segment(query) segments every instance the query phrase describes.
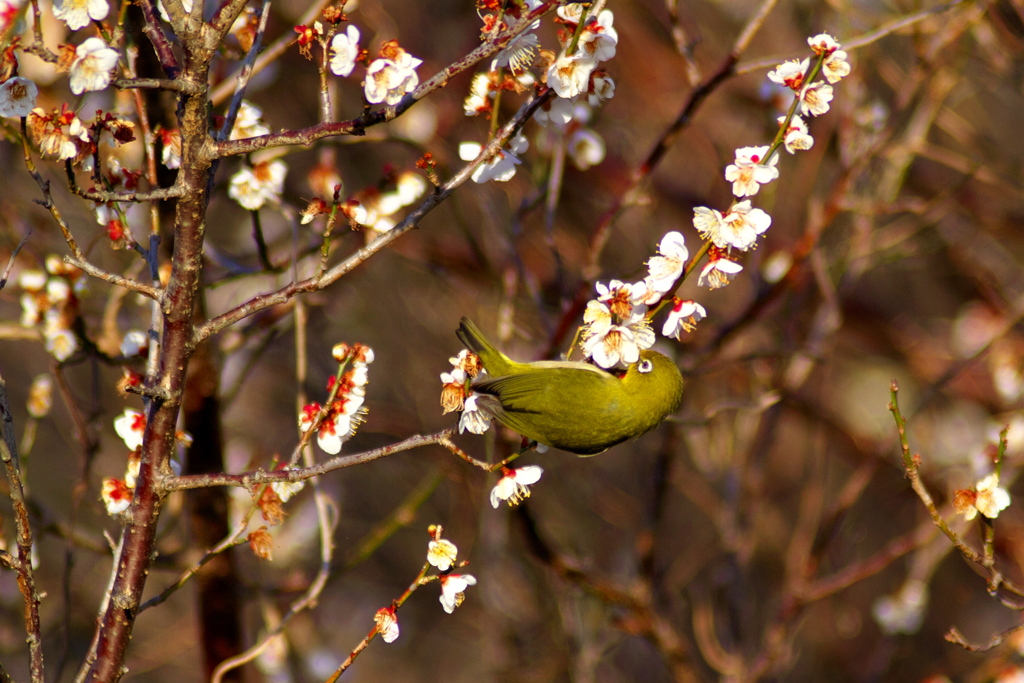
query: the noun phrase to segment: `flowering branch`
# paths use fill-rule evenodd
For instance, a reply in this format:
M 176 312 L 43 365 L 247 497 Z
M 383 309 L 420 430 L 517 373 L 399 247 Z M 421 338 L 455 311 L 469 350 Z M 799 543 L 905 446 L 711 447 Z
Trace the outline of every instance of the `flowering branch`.
M 250 489 L 261 484 L 280 482 L 298 482 L 339 469 L 369 462 L 401 452 L 429 445 L 440 444 L 454 433 L 454 429 L 447 429 L 434 434 L 413 436 L 391 445 L 355 454 L 336 457 L 309 467 L 276 470 L 272 471 L 258 470 L 237 474 L 203 474 L 174 476 L 170 474 L 161 481 L 161 489 L 166 492 L 215 486 L 234 486 Z

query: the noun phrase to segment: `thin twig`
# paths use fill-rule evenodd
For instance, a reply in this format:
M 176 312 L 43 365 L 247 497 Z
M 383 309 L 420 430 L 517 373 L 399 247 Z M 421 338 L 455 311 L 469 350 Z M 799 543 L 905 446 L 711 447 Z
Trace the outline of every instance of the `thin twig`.
M 44 683 L 44 659 L 39 606 L 41 598 L 36 589 L 34 573 L 32 565 L 33 540 L 22 480 L 12 414 L 8 399 L 6 381 L 0 376 L 0 428 L 3 432 L 0 441 L 0 457 L 3 461 L 6 469 L 17 535 L 17 580 L 25 605 L 24 613 L 25 627 L 30 656 L 30 676 L 33 683 Z

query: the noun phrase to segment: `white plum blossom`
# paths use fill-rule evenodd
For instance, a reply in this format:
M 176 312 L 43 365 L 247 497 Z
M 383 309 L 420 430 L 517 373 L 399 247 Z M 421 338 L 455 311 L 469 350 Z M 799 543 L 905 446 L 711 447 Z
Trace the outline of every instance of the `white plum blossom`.
M 305 485 L 305 481 L 300 480 L 295 482 L 280 480 L 271 483 L 271 488 L 282 503 L 288 502 L 292 497 L 303 489 Z M 289 469 L 286 466 L 279 469 Z
M 816 82 L 804 89 L 801 95 L 800 105 L 802 113 L 814 116 L 819 116 L 828 112 L 830 107 L 829 104 L 834 97 L 832 86 L 821 82 Z
M 893 635 L 901 633 L 910 634 L 918 631 L 923 621 L 924 615 L 928 602 L 928 592 L 927 585 L 919 579 L 909 578 L 896 594 L 884 596 L 876 600 L 872 607 L 872 615 L 881 628 L 886 634 Z
M 491 82 L 489 74 L 484 72 L 479 72 L 474 75 L 471 84 L 470 93 L 465 100 L 463 105 L 464 111 L 467 116 L 475 116 L 488 111 L 491 109 L 490 101 L 492 97 L 490 86 Z
M 999 486 L 999 477 L 998 473 L 992 473 L 977 483 L 973 489 L 959 490 L 955 492 L 953 503 L 954 509 L 968 520 L 973 520 L 979 512 L 988 519 L 994 519 L 998 517 L 999 513 L 1010 505 L 1011 500 L 1007 491 Z
M 777 66 L 775 70 L 771 71 L 767 74 L 768 79 L 773 82 L 788 87 L 794 91 L 799 91 L 803 85 L 809 62 L 808 58 L 801 61 L 795 60 L 787 61 Z
M 744 147 L 736 150 L 734 162 L 726 167 L 725 174 L 725 179 L 732 183 L 733 194 L 738 197 L 757 195 L 761 184 L 766 184 L 778 178 L 779 172 L 777 168 L 779 157 L 777 152 L 764 164 L 764 155 L 770 150 L 767 145 L 757 147 Z
M 647 261 L 649 275 L 645 279 L 649 288 L 661 293 L 667 293 L 682 273 L 689 255 L 683 235 L 677 231 L 672 231 L 665 234 L 659 244 L 657 255 Z
M 450 614 L 454 612 L 455 608 L 461 605 L 465 597 L 464 592 L 469 586 L 476 585 L 477 581 L 473 575 L 468 575 L 448 574 L 439 577 L 442 593 L 439 599 L 445 611 Z
M 656 339 L 645 316 L 641 313 L 624 318 L 613 314 L 612 309 L 601 301 L 591 300 L 588 305 L 583 318 L 586 325 L 584 344 L 584 354 L 593 359 L 598 366 L 608 369 L 622 364 L 627 365 L 637 362 L 640 350 L 650 348 Z
M 38 93 L 38 89 L 35 83 L 29 79 L 18 77 L 12 77 L 0 85 L 0 116 L 7 117 L 26 117 L 33 109 Z
M 478 435 L 485 433 L 488 429 L 492 420 L 492 416 L 483 409 L 477 405 L 478 398 L 479 394 L 471 394 L 465 398 L 464 405 L 459 424 L 459 432 L 464 434 L 465 430 Z
M 102 483 L 101 492 L 101 498 L 109 515 L 114 516 L 121 514 L 129 507 L 133 499 L 133 490 L 123 480 L 112 478 L 105 478 Z
M 840 46 L 837 40 L 827 33 L 822 33 L 808 38 L 808 44 L 816 55 L 826 54 L 830 54 L 837 50 Z
M 348 25 L 346 32 L 336 34 L 331 41 L 331 54 L 330 67 L 332 72 L 337 76 L 346 77 L 350 75 L 354 69 L 359 53 L 359 45 L 360 31 L 355 25 Z
M 663 336 L 680 339 L 682 332 L 692 332 L 695 328 L 697 322 L 707 316 L 704 307 L 694 301 L 675 299 L 671 310 L 663 326 L 662 331 Z
M 612 78 L 602 71 L 596 72 L 591 80 L 591 86 L 587 101 L 591 107 L 597 107 L 605 101 L 614 97 L 615 89 L 615 84 Z
M 471 177 L 477 183 L 483 183 L 492 180 L 503 182 L 510 180 L 516 174 L 516 168 L 521 162 L 518 156 L 527 150 L 529 143 L 527 139 L 520 133 L 510 140 L 508 150 L 499 150 L 494 156 L 480 164 L 474 171 Z M 460 158 L 466 161 L 476 160 L 483 148 L 479 143 L 471 142 L 462 142 L 459 147 Z
M 547 83 L 560 98 L 571 98 L 587 91 L 590 77 L 597 63 L 591 58 L 578 50 L 574 55 L 560 55 L 550 66 L 547 73 Z
M 585 170 L 602 162 L 605 158 L 606 150 L 604 141 L 599 134 L 588 128 L 580 128 L 571 134 L 567 140 L 566 151 L 576 168 L 580 170 Z
M 146 422 L 144 414 L 138 411 L 126 408 L 122 414 L 114 420 L 114 425 L 115 431 L 122 439 L 129 450 L 134 451 L 142 445 Z
M 753 208 L 749 199 L 736 204 L 724 215 L 717 211 L 698 206 L 694 210 L 694 225 L 703 238 L 711 240 L 719 248 L 734 248 L 745 251 L 754 246 L 759 235 L 763 234 L 771 226 L 771 217 L 761 209 Z
M 428 563 L 441 571 L 447 571 L 454 566 L 458 551 L 456 545 L 446 539 L 441 538 L 437 540 L 432 540 L 428 545 L 428 552 L 427 559 Z
M 729 284 L 730 277 L 742 271 L 743 267 L 740 263 L 731 260 L 726 257 L 725 252 L 720 250 L 716 247 L 712 247 L 709 251 L 709 261 L 702 270 L 698 280 L 698 285 L 702 285 L 707 279 L 709 289 L 721 288 Z
M 828 82 L 832 84 L 836 83 L 851 73 L 851 67 L 847 59 L 847 53 L 842 50 L 837 50 L 828 56 L 825 60 L 822 66 L 822 73 Z
M 54 16 L 67 24 L 68 28 L 72 30 L 77 30 L 86 26 L 92 21 L 100 21 L 106 18 L 109 12 L 109 6 L 106 0 L 61 0 L 60 6 L 54 9 Z
M 121 354 L 126 357 L 132 357 L 145 352 L 148 346 L 148 337 L 145 331 L 137 330 L 130 330 L 124 337 L 121 343 L 120 348 Z
M 618 38 L 617 32 L 613 27 L 613 14 L 611 10 L 605 9 L 600 12 L 596 19 L 588 18 L 588 23 L 580 35 L 578 49 L 596 62 L 602 62 L 613 58 L 616 53 Z
M 542 476 L 543 470 L 538 466 L 527 466 L 516 469 L 502 468 L 502 476 L 490 493 L 490 502 L 493 508 L 497 509 L 502 501 L 507 501 L 511 507 L 517 505 L 524 499 L 530 496 L 529 486 L 538 482 Z
M 119 53 L 107 45 L 102 38 L 93 37 L 86 40 L 76 48 L 76 56 L 70 68 L 70 86 L 73 93 L 79 95 L 87 91 L 96 91 L 101 90 L 109 84 L 111 79 L 111 72 L 116 66 Z
M 534 120 L 540 125 L 548 128 L 563 129 L 569 122 L 573 120 L 574 112 L 574 105 L 572 100 L 559 97 L 554 97 L 536 110 L 533 116 Z
M 262 112 L 259 108 L 247 101 L 243 100 L 239 107 L 230 137 L 231 140 L 241 139 L 260 136 L 269 134 L 270 130 L 268 126 L 262 122 Z
M 792 154 L 799 150 L 803 151 L 811 149 L 814 142 L 813 137 L 809 135 L 807 125 L 799 115 L 794 114 L 786 131 L 784 137 L 784 143 L 787 150 Z M 784 116 L 778 118 L 780 126 L 785 122 L 786 117 Z
M 539 39 L 532 31 L 539 27 L 541 21 L 537 20 L 528 29 L 511 40 L 506 47 L 497 53 L 491 63 L 490 70 L 494 71 L 501 67 L 508 66 L 514 74 L 522 72 L 529 68 L 533 63 L 539 51 Z
M 406 94 L 413 91 L 420 84 L 415 69 L 423 63 L 391 41 L 380 52 L 389 56 L 376 59 L 368 66 L 364 87 L 364 93 L 367 101 L 373 105 L 383 102 L 391 106 L 398 104 Z
M 278 159 L 267 162 L 261 162 L 252 167 L 244 166 L 232 176 L 229 185 L 228 194 L 244 208 L 251 211 L 258 210 L 268 202 L 275 203 L 279 202 L 288 168 L 286 163 Z

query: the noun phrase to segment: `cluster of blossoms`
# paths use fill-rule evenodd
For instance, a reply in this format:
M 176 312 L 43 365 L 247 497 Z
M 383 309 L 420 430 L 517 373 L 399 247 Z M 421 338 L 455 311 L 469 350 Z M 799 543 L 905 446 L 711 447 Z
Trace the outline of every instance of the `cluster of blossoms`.
M 542 126 L 537 145 L 543 153 L 554 148 L 553 139 L 564 139 L 566 152 L 575 165 L 582 170 L 601 162 L 605 155 L 605 143 L 596 132 L 585 127 L 591 117 L 591 110 L 614 95 L 614 81 L 598 66 L 615 56 L 618 41 L 611 10 L 603 10 L 596 16 L 588 16 L 589 5 L 574 3 L 558 7 L 556 22 L 563 26 L 559 31 L 560 53 L 539 65 L 543 68 L 537 76 L 529 71 L 541 53 L 536 31 L 540 22 L 536 20 L 495 56 L 490 65 L 490 72 L 476 73 L 463 109 L 468 117 L 492 113 L 495 101 L 501 91 L 522 92 L 534 86 L 539 77 L 558 95 L 539 109 L 533 118 Z M 472 176 L 474 182 L 507 181 L 513 177 L 529 144 L 525 137 L 517 134 L 505 149 L 499 150 L 476 168 Z M 495 14 L 483 14 L 485 35 L 507 28 L 510 20 L 521 20 L 542 4 L 539 0 L 524 0 L 523 4 L 508 3 L 500 21 Z M 484 148 L 478 142 L 462 142 L 459 148 L 460 158 L 467 161 L 475 159 Z M 487 9 L 496 10 L 499 3 L 483 3 Z
M 432 540 L 428 543 L 427 564 L 438 569 L 440 573 L 435 577 L 422 578 L 415 584 L 418 586 L 434 580 L 440 582 L 441 592 L 439 600 L 445 612 L 450 614 L 465 601 L 465 589 L 476 584 L 477 580 L 473 575 L 452 573 L 457 567 L 465 566 L 466 562 L 457 562 L 458 549 L 454 543 L 442 537 L 443 529 L 440 525 L 431 525 L 428 530 Z M 389 606 L 378 610 L 374 617 L 377 631 L 386 643 L 393 643 L 399 636 L 400 632 L 397 616 L 397 610 L 402 601 L 396 601 Z
M 366 385 L 368 381 L 368 365 L 374 361 L 374 354 L 371 348 L 362 344 L 356 344 L 350 347 L 346 344 L 337 344 L 333 350 L 333 358 L 344 367 L 348 362 L 352 365 L 338 378 L 332 376 L 327 385 L 327 391 L 333 398 L 327 406 L 323 407 L 317 402 L 304 406 L 299 417 L 299 426 L 303 433 L 315 427 L 317 435 L 317 442 L 321 449 L 332 456 L 339 453 L 344 443 L 352 437 L 363 420 L 367 410 L 364 406 Z
M 132 502 L 141 464 L 141 452 L 146 426 L 146 419 L 144 413 L 127 407 L 114 421 L 115 432 L 121 438 L 128 450 L 126 470 L 123 478 L 104 478 L 101 488 L 101 498 L 110 516 L 117 516 L 124 512 Z M 180 431 L 175 434 L 176 442 L 187 449 L 192 444 L 192 437 L 188 434 Z
M 737 200 L 725 211 L 695 206 L 693 225 L 705 243 L 708 261 L 699 274 L 698 284 L 714 289 L 727 285 L 732 276 L 742 271 L 742 266 L 733 256 L 734 252 L 744 252 L 756 247 L 758 238 L 771 226 L 771 217 L 764 211 L 753 206 L 749 198 L 758 194 L 760 187 L 779 178 L 777 147 L 784 146 L 790 153 L 811 148 L 813 142 L 806 124 L 795 112 L 798 106 L 805 115 L 818 116 L 828 111 L 833 94 L 831 85 L 812 79 L 820 71 L 830 83 L 835 83 L 850 72 L 845 53 L 830 35 L 820 34 L 807 40 L 817 58 L 812 69 L 810 59 L 783 63 L 768 74 L 769 79 L 793 90 L 795 98 L 789 114 L 780 118 L 780 131 L 773 145 L 739 148 L 723 174 Z M 661 241 L 658 254 L 648 261 L 648 274 L 642 282 L 597 284 L 598 298 L 589 302 L 584 319 L 584 354 L 602 368 L 616 368 L 636 362 L 640 350 L 652 346 L 656 338 L 649 325 L 649 307 L 658 306 L 674 291 L 683 275 L 688 252 L 682 234 L 670 231 Z M 707 315 L 701 304 L 672 296 L 669 313 L 662 329 L 663 336 L 679 339 L 682 333 L 692 331 L 696 323 Z
M 228 195 L 248 211 L 256 211 L 268 204 L 275 205 L 280 202 L 288 167 L 284 161 L 275 158 L 258 161 L 250 165 L 243 165 L 229 180 Z M 250 103 L 244 100 L 240 106 L 229 138 L 233 140 L 260 136 L 269 134 L 270 129 L 263 120 L 262 110 Z M 164 144 L 163 162 L 170 168 L 172 164 L 180 165 L 180 137 L 179 135 L 177 156 L 174 152 L 174 138 L 170 137 Z
M 19 276 L 17 282 L 22 290 L 21 301 L 22 312 L 20 322 L 23 327 L 38 328 L 44 340 L 46 350 L 59 361 L 64 361 L 71 357 L 79 347 L 79 340 L 73 329 L 79 314 L 79 298 L 86 290 L 86 280 L 82 271 L 76 267 L 65 263 L 57 255 L 50 255 L 45 260 L 45 270 L 25 270 Z

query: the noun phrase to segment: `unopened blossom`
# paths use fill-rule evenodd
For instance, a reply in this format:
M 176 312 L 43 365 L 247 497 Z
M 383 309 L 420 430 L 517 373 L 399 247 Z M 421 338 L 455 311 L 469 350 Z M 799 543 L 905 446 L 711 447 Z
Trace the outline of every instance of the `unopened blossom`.
M 953 502 L 954 509 L 968 520 L 974 519 L 979 512 L 988 519 L 994 519 L 998 517 L 999 513 L 1010 505 L 1011 500 L 1007 491 L 999 486 L 999 477 L 997 473 L 992 473 L 977 483 L 973 489 L 959 490 L 955 492 Z
M 442 593 L 439 599 L 445 611 L 450 614 L 454 612 L 455 608 L 461 605 L 465 598 L 464 592 L 469 586 L 476 585 L 476 578 L 472 575 L 467 574 L 463 575 L 453 574 L 439 576 Z
M 598 63 L 581 51 L 577 51 L 574 55 L 560 55 L 550 66 L 547 73 L 547 83 L 559 97 L 571 98 L 587 91 L 591 73 Z
M 477 183 L 483 183 L 492 180 L 503 182 L 510 180 L 516 174 L 516 168 L 521 162 L 518 155 L 526 151 L 529 145 L 527 139 L 520 133 L 510 140 L 508 150 L 499 150 L 489 159 L 480 164 L 474 171 L 471 177 Z M 466 161 L 474 160 L 479 155 L 483 148 L 479 143 L 471 142 L 462 142 L 459 147 L 460 158 Z
M 102 483 L 101 492 L 101 497 L 109 515 L 113 516 L 118 515 L 125 511 L 131 504 L 133 497 L 133 491 L 124 481 L 114 478 L 105 478 Z
M 502 476 L 492 490 L 490 494 L 490 502 L 493 508 L 497 509 L 502 501 L 507 501 L 510 506 L 516 506 L 526 498 L 530 496 L 529 486 L 538 482 L 544 472 L 540 466 L 526 466 L 518 469 L 501 468 Z
M 385 643 L 392 643 L 399 637 L 400 631 L 395 609 L 393 606 L 380 609 L 375 613 L 374 620 L 378 632 Z
M 720 249 L 734 248 L 745 251 L 755 244 L 758 236 L 764 233 L 771 224 L 771 217 L 761 209 L 752 208 L 750 200 L 745 200 L 734 205 L 726 214 L 704 207 L 695 207 L 693 224 L 704 239 L 708 239 Z
M 268 126 L 262 121 L 262 111 L 250 102 L 243 100 L 239 107 L 233 127 L 231 132 L 230 139 L 234 140 L 260 136 L 269 134 L 270 130 Z
M 703 306 L 691 300 L 683 300 L 676 298 L 673 303 L 673 307 L 663 325 L 662 332 L 663 336 L 679 339 L 683 332 L 692 332 L 695 328 L 697 322 L 706 317 L 706 311 Z
M 825 60 L 822 66 L 822 73 L 828 82 L 834 84 L 851 73 L 851 68 L 847 58 L 847 53 L 842 50 L 837 50 L 828 56 Z
M 34 82 L 28 79 L 19 77 L 14 77 L 4 81 L 0 88 L 0 116 L 7 117 L 27 117 L 33 108 L 38 94 L 38 89 Z
M 649 274 L 645 280 L 650 288 L 661 293 L 667 293 L 682 274 L 686 262 L 689 256 L 683 235 L 677 231 L 670 231 L 663 236 L 659 244 L 657 255 L 648 260 L 647 265 Z
M 709 261 L 702 270 L 698 280 L 698 285 L 702 285 L 707 280 L 709 289 L 721 288 L 729 284 L 729 278 L 742 271 L 742 265 L 727 258 L 725 251 L 713 246 L 709 251 Z
M 802 113 L 814 116 L 819 116 L 828 112 L 830 107 L 830 103 L 834 96 L 832 86 L 821 82 L 817 82 L 804 89 L 801 95 L 800 105 Z
M 738 197 L 757 195 L 761 184 L 766 184 L 778 178 L 779 172 L 776 166 L 779 160 L 778 153 L 774 153 L 766 164 L 763 159 L 769 149 L 768 145 L 757 147 L 744 147 L 736 150 L 734 162 L 726 167 L 725 174 L 725 179 L 732 183 L 733 194 Z
M 132 409 L 126 408 L 122 414 L 114 420 L 114 425 L 115 431 L 122 439 L 129 450 L 135 450 L 142 445 L 146 422 L 144 414 L 138 411 Z
M 492 416 L 477 404 L 479 394 L 470 394 L 465 400 L 462 414 L 460 415 L 459 430 L 460 434 L 468 431 L 471 433 L 480 435 L 484 433 L 488 430 L 492 420 Z
M 464 111 L 467 116 L 475 116 L 480 114 L 489 112 L 492 108 L 491 101 L 491 79 L 489 74 L 485 72 L 480 72 L 475 74 L 471 82 L 470 93 L 465 100 L 463 105 Z
M 360 31 L 355 25 L 349 25 L 344 33 L 339 33 L 332 37 L 330 67 L 332 72 L 337 76 L 346 77 L 350 75 L 354 69 L 359 53 L 359 45 Z
M 604 141 L 599 134 L 588 128 L 580 128 L 572 133 L 567 140 L 566 152 L 576 168 L 580 170 L 585 170 L 602 162 L 605 158 L 606 150 Z
M 29 390 L 28 398 L 26 404 L 29 415 L 36 419 L 40 419 L 48 415 L 52 406 L 53 380 L 49 374 L 44 373 L 36 376 L 33 380 Z
M 453 567 L 457 556 L 458 550 L 454 543 L 442 538 L 437 540 L 430 541 L 428 545 L 428 550 L 427 559 L 428 563 L 441 571 L 447 571 Z
M 618 38 L 617 33 L 613 26 L 614 15 L 611 10 L 605 9 L 600 12 L 596 18 L 589 17 L 586 26 L 580 34 L 578 45 L 578 50 L 591 58 L 595 62 L 602 62 L 612 59 L 616 53 Z
M 109 12 L 109 6 L 107 0 L 61 0 L 60 5 L 54 9 L 54 16 L 67 24 L 68 28 L 72 30 L 77 30 L 86 26 L 92 21 L 100 21 L 106 18 Z
M 275 203 L 279 202 L 288 168 L 284 161 L 276 160 L 258 163 L 251 167 L 245 166 L 238 170 L 232 177 L 229 184 L 228 194 L 244 208 L 251 211 L 258 210 L 268 202 Z
M 808 150 L 812 147 L 814 142 L 813 137 L 809 136 L 807 125 L 799 115 L 794 114 L 786 131 L 784 137 L 784 143 L 786 150 L 792 154 L 796 151 L 803 151 Z M 786 117 L 784 116 L 778 118 L 780 126 L 785 123 Z
M 131 357 L 139 355 L 146 352 L 148 345 L 148 337 L 145 331 L 137 330 L 131 330 L 123 337 L 120 347 L 121 354 L 126 357 Z
M 79 95 L 86 91 L 97 91 L 106 88 L 111 79 L 111 72 L 116 66 L 119 53 L 107 45 L 102 38 L 93 37 L 84 41 L 76 50 L 76 57 L 70 68 L 70 88 L 74 94 Z
M 789 60 L 779 65 L 767 74 L 768 79 L 773 82 L 788 87 L 794 91 L 799 91 L 803 85 L 809 62 L 808 58 L 801 61 L 797 60 Z
M 381 58 L 375 60 L 368 66 L 364 87 L 364 93 L 367 101 L 372 104 L 384 102 L 391 106 L 398 104 L 406 94 L 413 91 L 420 83 L 415 70 L 422 62 L 397 45 L 397 41 L 390 41 L 381 47 Z
M 833 37 L 825 32 L 808 38 L 808 44 L 816 55 L 831 54 L 835 52 L 840 46 L 839 42 Z

